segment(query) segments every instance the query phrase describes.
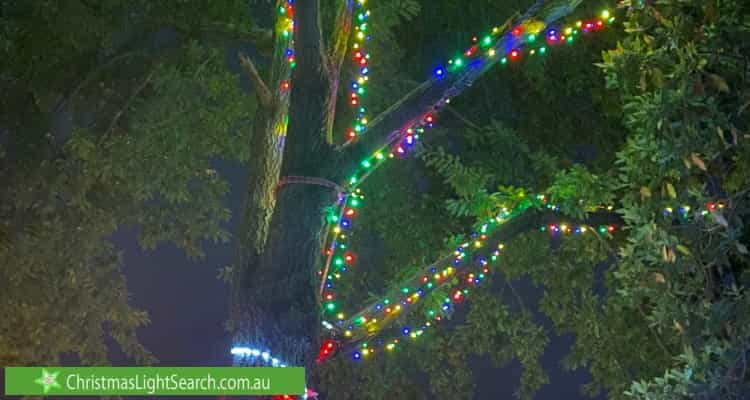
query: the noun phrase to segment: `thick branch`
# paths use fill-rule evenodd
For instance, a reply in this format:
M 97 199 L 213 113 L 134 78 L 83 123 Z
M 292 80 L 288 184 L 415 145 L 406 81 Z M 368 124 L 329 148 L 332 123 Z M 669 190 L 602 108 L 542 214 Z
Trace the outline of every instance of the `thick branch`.
M 336 95 L 338 91 L 340 72 L 348 49 L 349 41 L 351 34 L 351 26 L 353 7 L 353 0 L 336 0 L 336 6 L 337 12 L 335 25 L 333 30 L 328 53 L 328 63 L 327 68 L 331 85 L 330 89 L 332 94 L 331 98 L 327 106 L 327 122 L 325 136 L 328 143 L 333 143 L 333 128 L 336 110 Z
M 328 56 L 329 58 L 329 64 L 332 68 L 329 72 L 337 76 L 340 70 L 348 48 L 349 39 L 351 35 L 352 8 L 353 0 L 337 0 L 336 3 L 337 12 L 335 25 L 332 34 L 331 42 Z
M 505 243 L 520 235 L 548 224 L 558 223 L 562 221 L 578 225 L 586 225 L 594 227 L 602 225 L 622 225 L 623 221 L 620 215 L 610 212 L 597 212 L 589 214 L 585 219 L 579 219 L 569 218 L 549 210 L 542 210 L 531 208 L 499 226 L 489 234 L 486 241 L 488 245 L 473 253 L 462 262 L 457 268 L 466 271 L 470 270 L 465 267 L 480 255 L 489 259 L 492 251 L 497 243 Z M 353 330 L 353 334 L 342 348 L 341 353 L 346 353 L 353 350 L 359 343 L 370 340 L 382 332 L 384 327 L 398 319 L 397 313 L 379 319 L 378 330 L 372 331 L 358 328 Z M 400 297 L 400 287 L 418 287 L 422 286 L 421 278 L 429 267 L 425 267 L 416 272 L 410 277 L 397 285 L 394 285 L 392 290 L 380 297 L 392 299 Z M 374 308 L 376 303 L 372 303 L 363 308 L 360 312 L 352 315 L 349 320 L 345 321 L 343 326 L 353 325 L 358 326 L 355 322 L 358 318 Z M 431 265 L 451 265 L 455 256 L 450 254 L 430 264 Z M 442 286 L 451 284 L 451 279 L 446 279 L 442 285 L 432 288 L 435 290 Z
M 272 95 L 266 84 L 263 80 L 250 58 L 245 53 L 240 53 L 239 58 L 241 64 L 247 73 L 254 90 L 261 104 L 266 107 L 270 107 L 272 100 Z
M 248 314 L 247 329 L 240 329 L 235 336 L 235 343 L 248 343 L 255 347 L 266 348 L 290 365 L 311 366 L 319 343 L 318 331 L 320 325 L 316 275 L 320 262 L 320 241 L 316 236 L 323 226 L 323 207 L 335 200 L 335 193 L 328 188 L 310 185 L 287 185 L 277 193 L 267 239 L 261 255 L 252 258 L 252 278 L 245 280 L 249 285 L 238 289 L 242 302 L 233 313 L 239 317 Z M 328 167 L 324 162 L 334 153 L 323 137 L 326 118 L 323 106 L 331 94 L 322 46 L 319 0 L 295 1 L 295 23 L 294 36 L 296 64 L 292 80 L 288 127 L 283 147 L 280 175 L 324 176 L 323 170 Z
M 341 180 L 355 172 L 362 159 L 368 157 L 381 148 L 392 143 L 401 136 L 402 131 L 421 121 L 425 114 L 435 112 L 444 104 L 445 100 L 457 96 L 468 88 L 502 57 L 490 57 L 485 54 L 473 59 L 458 72 L 444 74 L 426 81 L 372 121 L 367 130 L 356 143 L 342 147 L 340 175 L 335 178 Z M 538 0 L 523 16 L 518 21 L 534 20 L 546 27 L 572 12 L 583 0 Z M 494 49 L 496 54 L 507 54 L 507 49 L 519 47 L 526 42 L 526 35 L 514 36 L 503 34 L 490 48 Z

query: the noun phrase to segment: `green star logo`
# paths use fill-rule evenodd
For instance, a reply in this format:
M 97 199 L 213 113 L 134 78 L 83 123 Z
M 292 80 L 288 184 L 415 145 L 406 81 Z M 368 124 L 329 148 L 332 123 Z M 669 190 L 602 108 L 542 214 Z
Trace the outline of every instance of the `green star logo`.
M 47 394 L 51 388 L 58 388 L 62 387 L 57 383 L 57 376 L 59 375 L 59 371 L 57 372 L 49 373 L 46 369 L 42 369 L 42 376 L 34 381 L 36 383 L 43 386 L 43 390 L 44 394 Z

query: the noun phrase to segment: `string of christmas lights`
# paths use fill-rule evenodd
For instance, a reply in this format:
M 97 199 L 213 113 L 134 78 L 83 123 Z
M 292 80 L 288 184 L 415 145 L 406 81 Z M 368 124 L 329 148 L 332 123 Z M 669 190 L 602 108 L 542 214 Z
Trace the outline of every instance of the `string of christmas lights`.
M 285 0 L 279 5 L 278 10 L 281 16 L 278 29 L 280 30 L 281 35 L 287 42 L 284 54 L 290 69 L 294 69 L 296 65 L 293 36 L 295 26 L 294 21 L 294 0 Z M 290 90 L 290 83 L 288 79 L 282 81 L 282 85 L 281 90 L 286 91 Z
M 392 352 L 404 337 L 414 339 L 418 338 L 429 328 L 453 312 L 454 305 L 464 301 L 471 288 L 480 285 L 490 273 L 490 268 L 498 259 L 505 247 L 505 243 L 499 242 L 492 246 L 488 246 L 493 231 L 503 224 L 531 208 L 543 208 L 558 210 L 557 206 L 546 204 L 546 196 L 540 195 L 528 200 L 524 199 L 512 210 L 504 209 L 495 217 L 482 224 L 478 231 L 470 235 L 470 239 L 456 248 L 453 254 L 434 263 L 425 271 L 416 275 L 387 296 L 370 305 L 347 321 L 339 320 L 338 325 L 345 325 L 343 332 L 344 340 L 353 343 L 361 343 L 354 349 L 348 349 L 353 360 L 358 360 L 373 353 L 380 347 Z M 380 338 L 371 342 L 367 342 L 379 335 L 399 317 L 404 315 L 417 303 L 439 289 L 450 294 L 435 308 L 425 309 L 425 321 L 414 328 L 407 324 L 401 326 L 397 335 L 387 340 Z M 563 224 L 561 232 L 581 234 L 589 231 L 594 232 L 595 228 L 584 225 L 575 226 Z M 599 232 L 612 233 L 616 228 L 612 225 L 603 225 L 598 227 Z
M 493 246 L 486 247 L 487 232 L 491 232 L 493 223 L 489 222 L 481 227 L 479 232 L 471 235 L 472 240 L 464 243 L 456 249 L 452 256 L 433 265 L 448 265 L 440 271 L 432 265 L 416 284 L 414 280 L 400 289 L 398 294 L 389 296 L 368 307 L 349 320 L 342 322 L 346 325 L 343 336 L 351 342 L 362 341 L 357 347 L 348 351 L 352 359 L 356 361 L 374 354 L 379 348 L 391 353 L 405 339 L 416 339 L 421 336 L 430 328 L 453 312 L 455 305 L 464 302 L 473 287 L 480 285 L 491 272 L 491 267 L 498 259 L 507 246 L 500 241 Z M 442 292 L 449 292 L 449 296 L 444 298 L 438 308 L 427 309 L 422 324 L 402 324 L 386 339 L 382 338 L 385 328 L 392 324 L 399 314 L 408 313 L 408 308 L 438 289 L 447 289 Z M 540 226 L 539 231 L 554 235 L 613 234 L 617 229 L 616 225 L 609 224 L 596 226 L 562 221 Z M 685 205 L 678 207 L 680 222 L 692 218 L 706 217 L 725 208 L 725 203 L 718 201 L 710 201 L 690 214 L 691 207 Z M 538 207 L 538 204 L 522 204 L 512 211 L 503 210 L 495 219 L 498 225 L 502 224 L 530 207 Z M 489 257 L 479 254 L 473 255 L 467 251 L 471 248 L 476 249 L 488 248 Z M 663 210 L 664 215 L 668 217 L 674 216 L 673 207 L 668 207 Z M 552 204 L 544 204 L 544 208 L 559 212 L 559 207 Z M 545 197 L 541 194 L 535 198 L 542 203 L 546 203 Z M 613 206 L 598 206 L 601 208 L 612 212 Z M 397 301 L 390 301 L 389 298 L 402 298 Z
M 369 79 L 370 70 L 369 63 L 371 58 L 371 54 L 367 49 L 366 45 L 371 38 L 368 32 L 368 23 L 371 13 L 369 9 L 365 7 L 365 0 L 357 0 L 355 4 L 354 18 L 353 41 L 351 52 L 356 74 L 350 85 L 350 92 L 348 102 L 355 111 L 355 117 L 351 128 L 347 131 L 346 136 L 347 141 L 355 140 L 366 128 L 368 121 L 366 108 L 363 104 L 362 97 L 366 94 L 366 90 Z

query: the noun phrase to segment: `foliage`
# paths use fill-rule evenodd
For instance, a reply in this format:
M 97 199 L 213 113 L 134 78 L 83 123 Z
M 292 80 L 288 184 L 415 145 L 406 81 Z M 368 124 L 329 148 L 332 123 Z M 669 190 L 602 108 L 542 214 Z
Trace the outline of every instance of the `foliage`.
M 611 181 L 607 176 L 602 176 L 593 174 L 584 167 L 576 165 L 569 169 L 560 171 L 555 175 L 554 182 L 548 190 L 550 201 L 554 204 L 559 205 L 563 213 L 570 216 L 578 218 L 584 218 L 587 212 L 593 211 L 592 206 L 608 206 L 612 204 L 615 196 L 611 189 L 612 186 Z
M 202 37 L 201 29 L 216 22 L 224 28 L 240 20 L 247 24 L 247 10 L 239 1 L 205 8 L 200 0 L 169 3 L 104 1 L 98 2 L 63 2 L 1 2 L 2 34 L 2 86 L 6 91 L 0 127 L 6 157 L 0 158 L 0 180 L 4 189 L 0 205 L 0 282 L 2 318 L 0 325 L 0 364 L 7 365 L 57 363 L 70 355 L 83 364 L 106 364 L 110 338 L 137 363 L 153 362 L 153 356 L 137 342 L 136 330 L 150 321 L 145 313 L 131 307 L 119 253 L 108 240 L 120 226 L 139 226 L 141 244 L 148 249 L 168 240 L 185 250 L 189 256 L 200 257 L 203 240 L 226 241 L 229 236 L 222 225 L 230 216 L 222 200 L 230 188 L 213 167 L 216 158 L 239 161 L 248 160 L 248 114 L 255 105 L 237 86 L 237 77 L 226 70 L 223 49 L 209 40 L 188 40 L 191 36 Z M 176 14 L 181 18 L 173 29 L 187 32 L 161 48 L 150 48 Z M 248 33 L 239 28 L 227 36 Z
M 749 92 L 746 77 L 748 53 L 741 43 L 750 33 L 746 6 L 736 2 L 717 2 L 662 1 L 657 4 L 633 4 L 625 26 L 629 34 L 617 49 L 604 53 L 602 67 L 606 73 L 608 86 L 621 90 L 625 125 L 631 133 L 617 160 L 621 212 L 630 228 L 627 240 L 619 250 L 619 265 L 614 277 L 621 307 L 644 309 L 650 328 L 680 345 L 678 367 L 665 364 L 663 368 L 670 370 L 665 377 L 641 377 L 629 392 L 629 396 L 648 399 L 666 395 L 694 398 L 745 398 L 747 393 L 747 376 L 734 370 L 747 351 L 747 336 L 742 329 L 747 311 L 746 286 L 748 259 L 743 237 L 748 213 L 747 197 L 748 177 L 738 178 L 733 161 L 741 159 L 734 155 L 748 151 L 747 141 L 738 137 L 737 132 L 748 127 L 743 107 Z M 716 199 L 722 199 L 728 204 L 727 210 L 712 210 L 707 219 L 677 220 L 660 216 L 669 203 L 687 204 L 696 209 Z M 722 185 L 731 174 L 732 186 Z M 657 284 L 643 284 L 656 278 Z

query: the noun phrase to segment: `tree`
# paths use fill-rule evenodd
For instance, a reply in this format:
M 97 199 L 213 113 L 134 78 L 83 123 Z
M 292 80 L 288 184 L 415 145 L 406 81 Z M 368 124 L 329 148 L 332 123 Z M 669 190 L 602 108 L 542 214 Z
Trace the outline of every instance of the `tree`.
M 277 189 L 266 246 L 246 263 L 239 266 L 240 270 L 253 272 L 235 281 L 241 297 L 235 300 L 241 311 L 233 312 L 244 324 L 237 327 L 236 342 L 269 348 L 290 364 L 313 366 L 318 340 L 315 334 L 321 323 L 317 310 L 319 301 L 315 283 L 315 272 L 319 269 L 321 252 L 319 235 L 324 223 L 323 208 L 336 199 L 330 188 L 318 185 L 285 185 Z M 466 68 L 463 72 L 425 82 L 370 123 L 367 132 L 360 140 L 340 148 L 333 143 L 329 130 L 332 125 L 331 103 L 336 101 L 338 71 L 330 68 L 331 50 L 338 49 L 324 42 L 321 26 L 321 9 L 319 0 L 294 4 L 294 25 L 295 67 L 292 77 L 289 122 L 279 177 L 297 176 L 319 178 L 332 182 L 352 181 L 350 177 L 363 160 L 388 143 L 392 133 L 411 125 L 423 118 L 448 97 L 460 93 L 497 60 Z M 578 5 L 579 1 L 559 1 L 546 4 L 539 2 L 529 12 L 537 12 L 542 23 L 550 23 L 567 14 Z M 332 32 L 342 31 L 340 21 Z M 289 243 L 295 243 L 295 251 L 289 251 Z

